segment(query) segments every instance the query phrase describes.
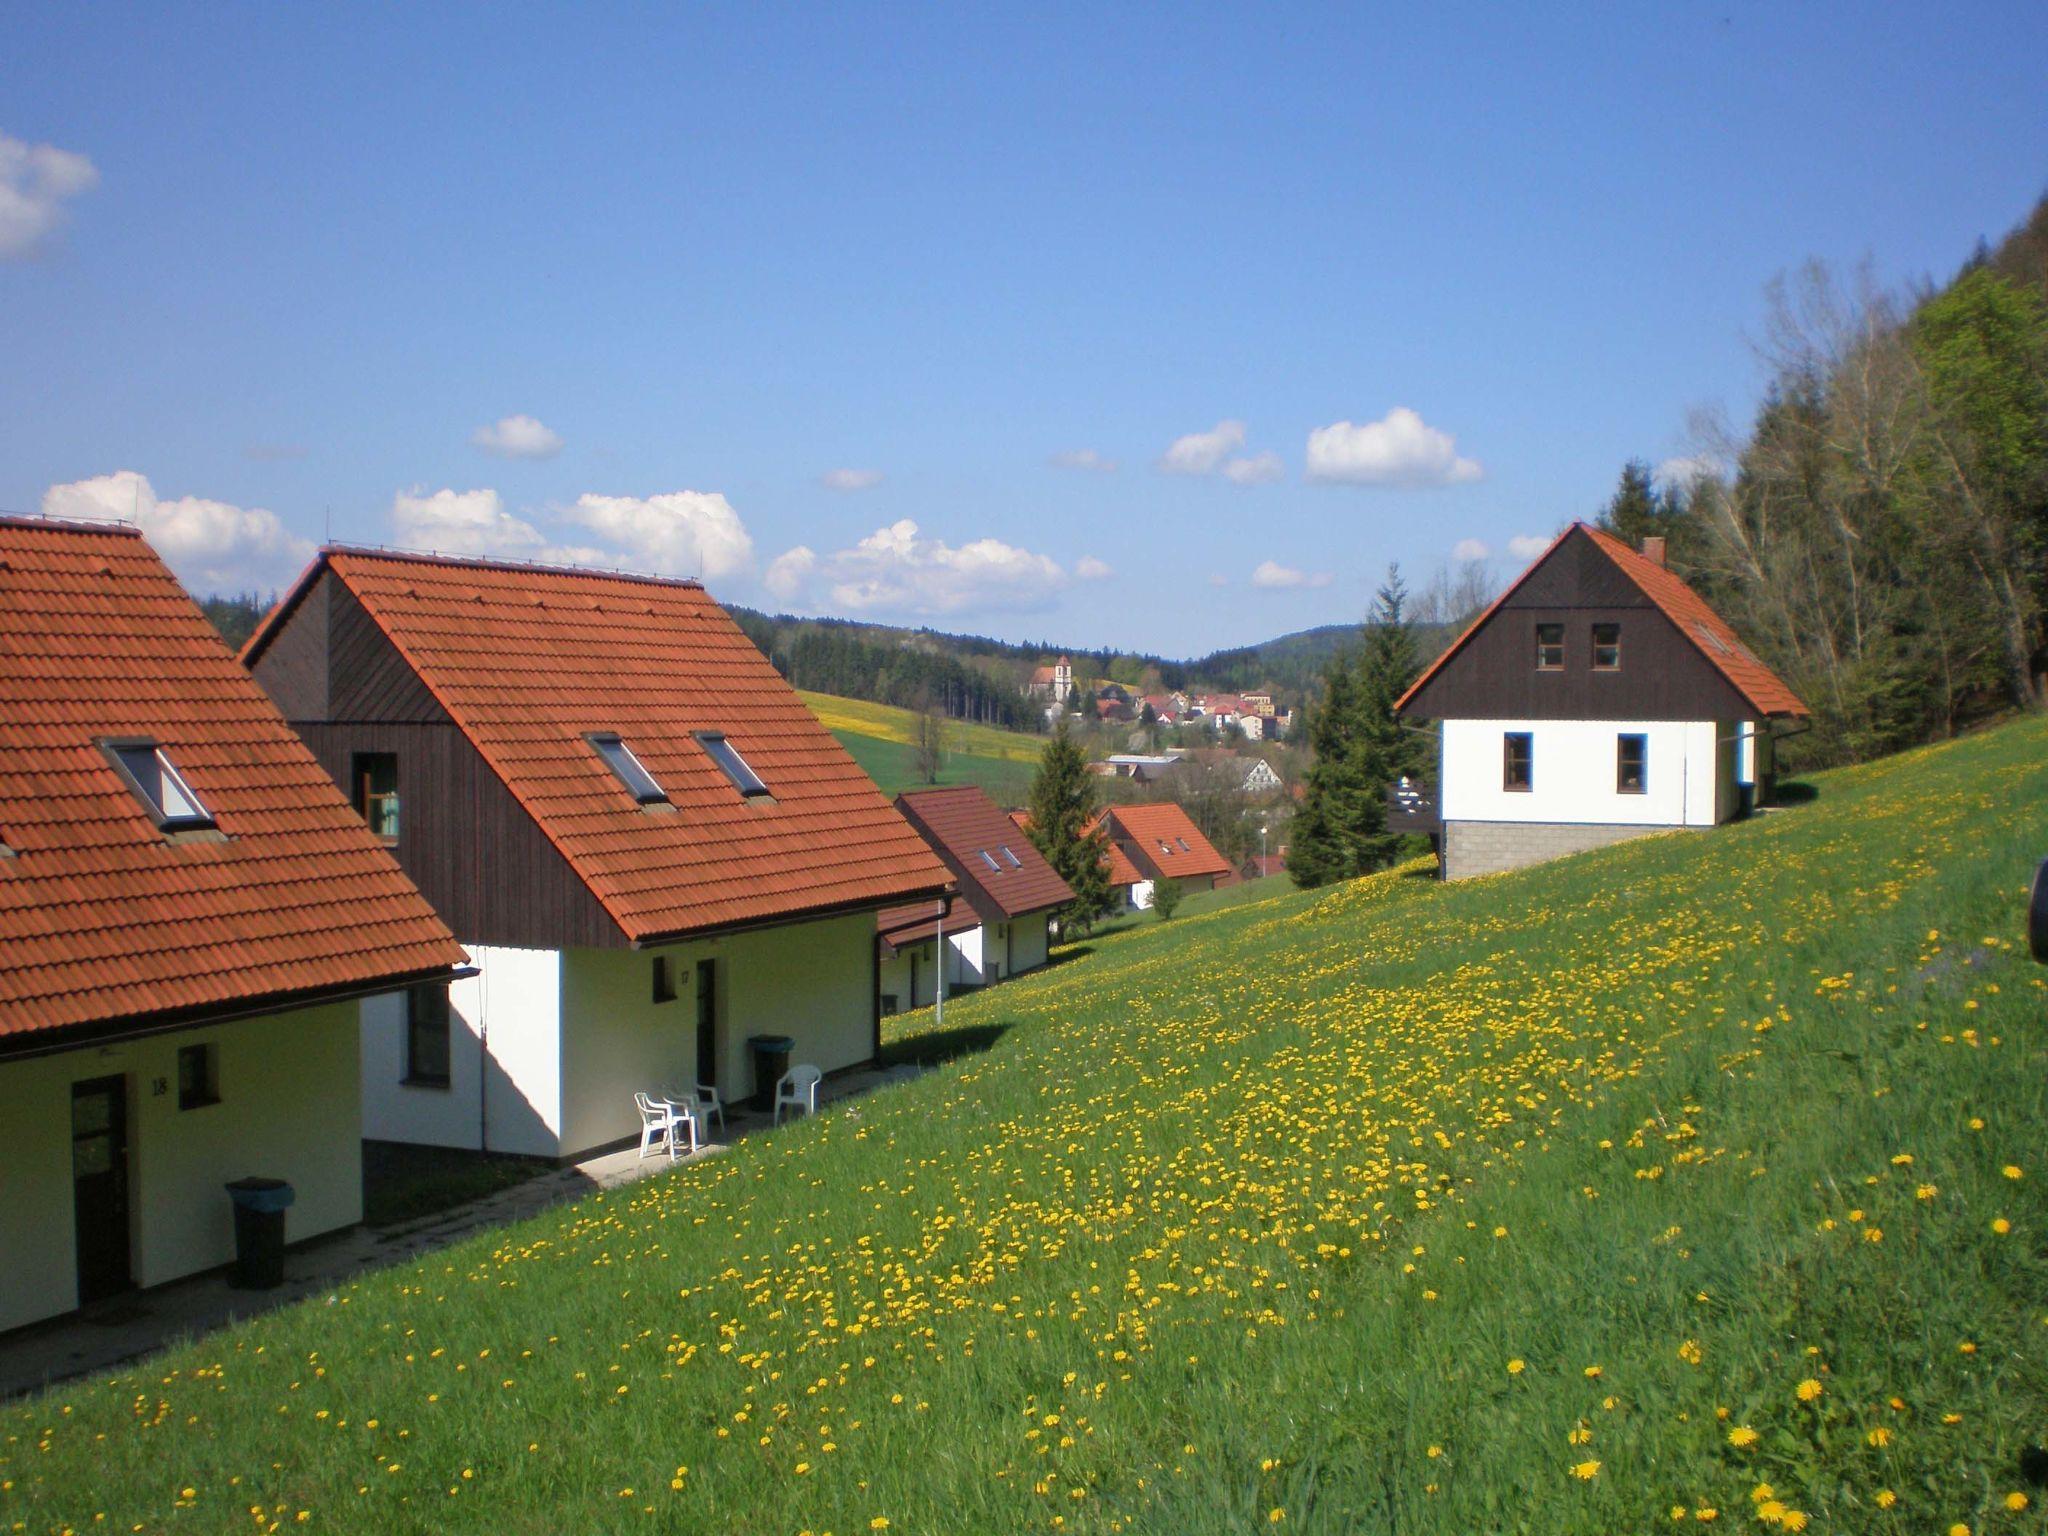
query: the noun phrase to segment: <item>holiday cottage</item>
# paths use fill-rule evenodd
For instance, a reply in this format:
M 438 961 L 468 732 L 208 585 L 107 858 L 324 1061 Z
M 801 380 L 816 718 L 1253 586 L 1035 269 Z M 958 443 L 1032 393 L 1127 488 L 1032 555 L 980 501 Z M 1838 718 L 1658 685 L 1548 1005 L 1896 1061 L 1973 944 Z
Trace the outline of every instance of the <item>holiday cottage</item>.
M 1443 874 L 1453 879 L 1508 869 L 1667 828 L 1710 827 L 1746 814 L 1770 795 L 1777 739 L 1801 727 L 1806 708 L 1697 594 L 1665 566 L 1663 540 L 1649 539 L 1641 552 L 1582 522 L 1567 529 L 1412 686 L 1396 706 L 1403 718 L 1440 721 L 1440 770 L 1435 796 L 1414 788 L 1400 805 L 1402 828 L 1417 831 L 1416 806 L 1427 807 L 1439 830 Z
M 1129 909 L 1149 908 L 1158 881 L 1173 878 L 1187 891 L 1205 890 L 1237 880 L 1233 867 L 1206 839 L 1178 803 L 1163 801 L 1154 803 L 1111 806 L 1099 812 L 1086 829 L 1091 835 L 1099 829 L 1105 836 L 1112 889 L 1122 889 Z
M 945 921 L 945 984 L 948 990 L 985 986 L 1044 964 L 1048 958 L 1050 921 L 1057 910 L 1073 899 L 1073 892 L 1011 820 L 981 789 L 971 786 L 914 791 L 897 797 L 896 808 L 952 873 L 961 891 Z M 936 903 L 885 911 L 878 920 L 883 1012 L 932 1002 L 939 980 L 937 947 L 940 937 Z
M 144 540 L 128 527 L 0 517 L 0 1124 L 7 1128 L 0 1202 L 0 1331 L 226 1263 L 236 1251 L 227 1182 L 252 1175 L 288 1181 L 287 1242 L 350 1225 L 361 1219 L 361 1134 L 357 1077 L 359 999 L 379 994 L 442 996 L 465 959 L 451 933 L 368 830 Z
M 638 1134 L 633 1092 L 704 1082 L 730 1100 L 759 1090 L 749 1037 L 789 1036 L 794 1059 L 830 1071 L 870 1061 L 879 1049 L 876 912 L 913 901 L 935 905 L 952 883 L 943 866 L 699 583 L 566 569 L 336 548 L 324 551 L 246 646 L 243 659 L 472 953 L 480 974 L 453 987 L 448 1007 L 365 1006 L 361 1051 L 366 1136 L 567 1158 Z

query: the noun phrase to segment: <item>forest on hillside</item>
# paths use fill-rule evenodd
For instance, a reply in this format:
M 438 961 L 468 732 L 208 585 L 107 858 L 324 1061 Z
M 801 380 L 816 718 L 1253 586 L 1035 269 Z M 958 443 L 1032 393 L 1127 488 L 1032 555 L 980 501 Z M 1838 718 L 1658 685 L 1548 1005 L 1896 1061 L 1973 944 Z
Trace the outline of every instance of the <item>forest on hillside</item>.
M 1698 452 L 1688 475 L 1659 484 L 1645 463 L 1630 463 L 1600 522 L 1625 539 L 1665 535 L 1671 563 L 1799 694 L 1813 714 L 1811 733 L 1789 741 L 1783 757 L 1793 767 L 1853 762 L 1954 733 L 1995 714 L 2042 707 L 2048 686 L 2048 197 L 1994 249 L 1982 245 L 1948 284 L 1886 292 L 1864 272 L 1841 274 L 1814 263 L 1773 285 L 1759 350 L 1769 375 L 1764 401 L 1745 433 L 1709 417 L 1693 423 Z

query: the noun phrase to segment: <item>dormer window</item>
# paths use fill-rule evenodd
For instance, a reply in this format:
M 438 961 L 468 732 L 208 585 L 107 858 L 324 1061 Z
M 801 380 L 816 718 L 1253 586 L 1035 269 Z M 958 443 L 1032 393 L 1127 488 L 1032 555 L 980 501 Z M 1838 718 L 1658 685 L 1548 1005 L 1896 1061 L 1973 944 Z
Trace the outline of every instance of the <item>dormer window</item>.
M 600 757 L 640 805 L 668 804 L 666 793 L 631 750 L 616 733 L 589 733 L 586 738 Z
M 750 799 L 769 795 L 768 787 L 722 732 L 697 732 L 694 737 L 743 797 Z
M 128 738 L 101 742 L 102 748 L 133 794 L 142 802 L 160 831 L 168 833 L 211 829 L 216 824 L 213 815 L 203 804 L 159 745 L 150 739 Z

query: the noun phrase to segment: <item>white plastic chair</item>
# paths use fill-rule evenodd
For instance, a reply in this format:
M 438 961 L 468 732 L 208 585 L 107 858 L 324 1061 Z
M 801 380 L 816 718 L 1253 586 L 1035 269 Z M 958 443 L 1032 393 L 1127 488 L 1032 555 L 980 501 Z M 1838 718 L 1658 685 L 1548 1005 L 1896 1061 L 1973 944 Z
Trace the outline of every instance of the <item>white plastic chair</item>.
M 646 1093 L 636 1091 L 632 1096 L 641 1120 L 641 1129 L 638 1160 L 644 1161 L 655 1146 L 666 1153 L 672 1163 L 676 1158 L 674 1132 L 677 1118 L 672 1108 L 665 1102 L 656 1100 Z
M 815 1115 L 817 1090 L 822 1077 L 820 1069 L 813 1065 L 799 1064 L 788 1071 L 778 1082 L 774 1102 L 773 1123 L 778 1124 L 785 1107 L 794 1114 Z
M 700 1124 L 708 1117 L 716 1117 L 721 1135 L 725 1133 L 726 1128 L 722 1100 L 716 1087 L 710 1084 L 698 1083 L 693 1086 L 693 1097 Z
M 655 1097 L 654 1102 L 668 1110 L 673 1120 L 671 1136 L 673 1141 L 677 1133 L 686 1131 L 688 1138 L 688 1154 L 696 1154 L 700 1145 L 700 1126 L 697 1102 L 693 1094 L 666 1093 Z

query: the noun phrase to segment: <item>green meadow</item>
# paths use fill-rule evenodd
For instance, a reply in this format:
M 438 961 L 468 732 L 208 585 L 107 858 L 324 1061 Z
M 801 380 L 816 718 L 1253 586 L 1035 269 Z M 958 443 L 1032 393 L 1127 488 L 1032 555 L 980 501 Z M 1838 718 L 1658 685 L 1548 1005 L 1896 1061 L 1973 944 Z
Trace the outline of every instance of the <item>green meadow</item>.
M 889 1052 L 935 1070 L 719 1156 L 559 1210 L 103 1377 L 0 1408 L 0 1530 L 424 1532 L 1252 1532 L 2040 1531 L 2040 1496 L 2019 1465 L 2048 1427 L 2048 971 L 2024 956 L 2025 881 L 2048 846 L 2048 722 L 2032 721 L 1811 781 L 1812 798 L 1724 830 L 1663 835 L 1530 871 L 1442 887 L 1407 869 L 1324 891 L 1250 897 L 1083 941 L 1043 972 L 897 1021 Z

